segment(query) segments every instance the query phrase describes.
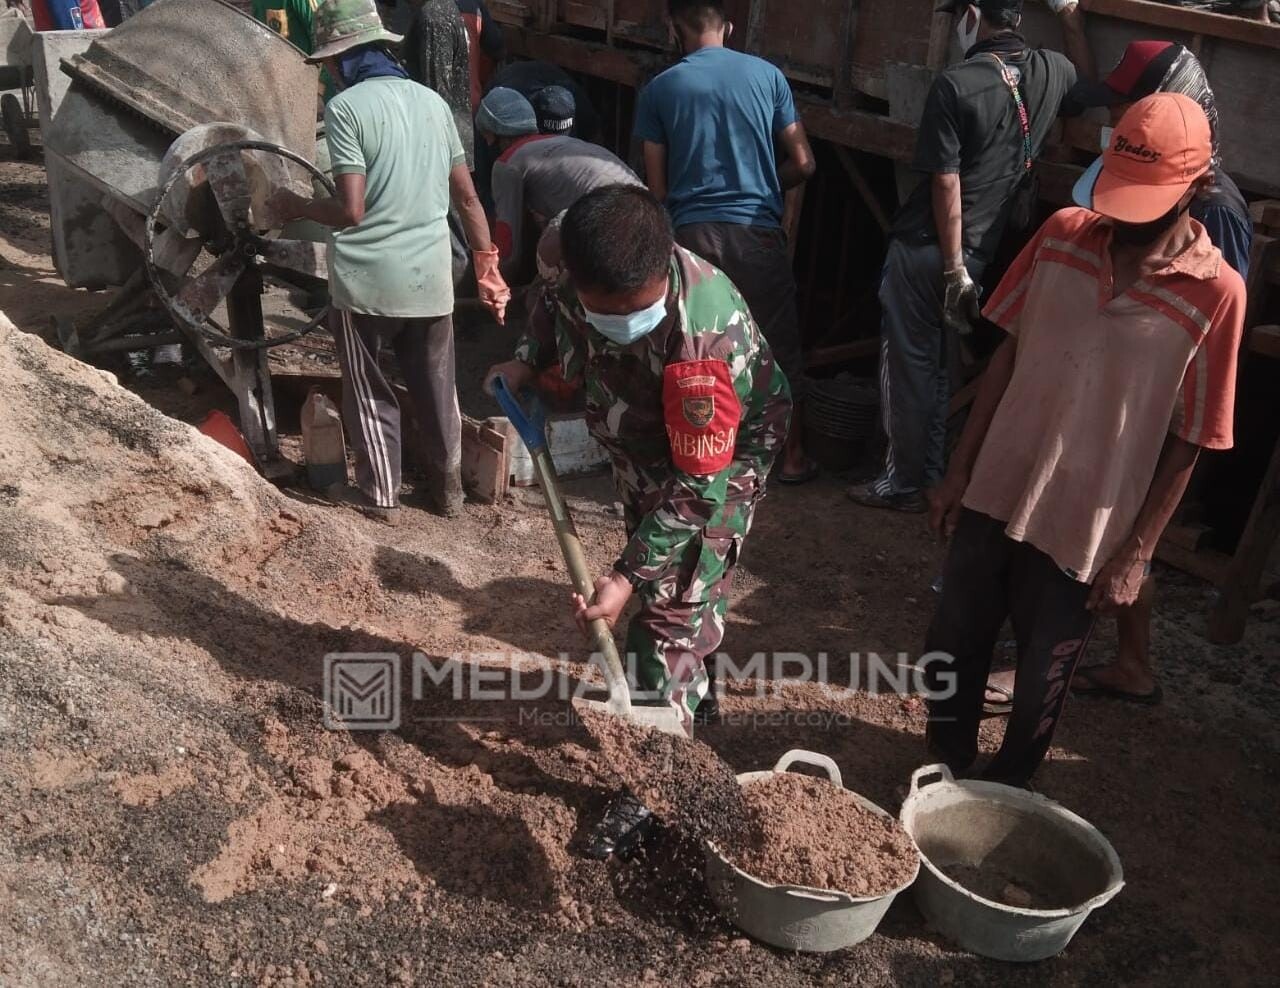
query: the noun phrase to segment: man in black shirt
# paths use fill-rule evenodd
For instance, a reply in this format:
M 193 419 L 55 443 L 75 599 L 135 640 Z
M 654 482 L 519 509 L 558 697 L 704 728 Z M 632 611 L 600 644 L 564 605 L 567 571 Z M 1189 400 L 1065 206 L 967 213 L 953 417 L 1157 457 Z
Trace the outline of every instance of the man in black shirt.
M 1030 49 L 1018 31 L 1023 0 L 979 0 L 971 5 L 948 0 L 938 9 L 955 12 L 965 58 L 935 78 L 920 125 L 913 168 L 930 176 L 919 184 L 895 218 L 882 279 L 881 401 L 888 446 L 885 468 L 877 480 L 850 488 L 847 495 L 859 504 L 916 512 L 925 511 L 924 491 L 940 483 L 944 470 L 947 409 L 957 370 L 959 334 L 967 333 L 979 307 L 976 284 L 993 255 L 1019 194 L 1030 195 L 1030 164 L 1048 136 L 1064 96 L 1078 78 L 1073 62 L 1058 52 Z M 1080 15 L 1074 3 L 1050 2 L 1067 31 L 1069 51 L 1081 51 Z

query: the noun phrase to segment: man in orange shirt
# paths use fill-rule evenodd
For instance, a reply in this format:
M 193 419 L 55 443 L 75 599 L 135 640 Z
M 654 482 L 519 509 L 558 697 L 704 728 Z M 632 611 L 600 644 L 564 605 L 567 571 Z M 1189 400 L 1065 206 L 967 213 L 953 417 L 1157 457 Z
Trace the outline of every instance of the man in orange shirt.
M 1013 708 L 1001 748 L 981 774 L 987 779 L 1024 786 L 1045 755 L 1097 614 L 1133 603 L 1144 581 L 1154 549 L 1183 493 L 1200 449 L 1231 447 L 1236 360 L 1245 309 L 1244 283 L 1188 212 L 1192 200 L 1212 179 L 1210 127 L 1201 106 L 1182 94 L 1160 93 L 1135 103 L 1115 128 L 1108 151 L 1081 179 L 1075 198 L 1089 209 L 1065 209 L 1051 217 L 1015 261 L 983 313 L 1010 334 L 993 356 L 943 483 L 930 498 L 930 523 L 952 538 L 939 602 L 925 649 L 954 656 L 946 671 L 935 668 L 927 739 L 932 750 L 956 772 L 969 772 L 976 757 L 979 719 L 995 640 L 1005 619 L 1011 617 L 1018 646 Z

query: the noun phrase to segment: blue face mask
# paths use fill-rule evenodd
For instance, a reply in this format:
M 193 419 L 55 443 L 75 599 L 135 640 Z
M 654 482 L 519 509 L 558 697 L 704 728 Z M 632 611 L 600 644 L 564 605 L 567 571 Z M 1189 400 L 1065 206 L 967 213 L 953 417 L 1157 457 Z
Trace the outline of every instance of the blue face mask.
M 667 316 L 667 305 L 665 295 L 646 308 L 627 314 L 605 314 L 592 312 L 584 306 L 584 312 L 587 320 L 597 332 L 612 342 L 621 346 L 626 346 L 642 338 L 652 332 Z

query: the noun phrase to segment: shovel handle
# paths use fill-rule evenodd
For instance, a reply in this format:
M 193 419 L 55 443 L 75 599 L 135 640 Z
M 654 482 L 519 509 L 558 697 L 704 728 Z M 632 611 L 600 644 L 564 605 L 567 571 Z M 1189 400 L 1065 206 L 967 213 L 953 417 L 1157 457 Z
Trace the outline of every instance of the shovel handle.
M 547 444 L 545 432 L 545 411 L 536 396 L 531 396 L 531 412 L 527 415 L 518 397 L 511 390 L 500 374 L 492 382 L 493 393 L 529 451 L 536 476 L 553 523 L 554 530 L 575 591 L 588 601 L 594 596 L 594 586 L 576 527 L 560 493 L 556 471 Z M 631 709 L 630 690 L 611 630 L 606 621 L 599 618 L 590 622 L 589 627 L 593 652 L 601 656 L 611 707 L 621 715 L 628 715 Z

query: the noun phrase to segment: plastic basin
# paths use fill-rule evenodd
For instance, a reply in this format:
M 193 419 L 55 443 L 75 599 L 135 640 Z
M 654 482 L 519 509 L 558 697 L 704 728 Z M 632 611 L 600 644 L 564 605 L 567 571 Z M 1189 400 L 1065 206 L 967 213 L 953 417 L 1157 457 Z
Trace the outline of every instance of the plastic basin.
M 788 950 L 810 952 L 830 952 L 860 943 L 873 933 L 898 893 L 914 882 L 919 866 L 908 882 L 880 896 L 857 898 L 841 892 L 794 885 L 774 885 L 761 881 L 731 864 L 710 841 L 705 844 L 707 884 L 713 901 L 728 920 L 757 940 Z M 824 768 L 832 784 L 843 789 L 840 771 L 828 756 L 802 750 L 792 750 L 783 755 L 772 770 L 738 774 L 737 779 L 742 786 L 787 770 L 793 764 L 802 763 Z M 890 814 L 851 790 L 850 794 L 869 810 L 891 820 Z
M 1108 840 L 1087 821 L 1044 796 L 991 782 L 955 780 L 945 765 L 930 765 L 913 772 L 910 791 L 899 818 L 921 852 L 922 866 L 914 890 L 915 901 L 929 923 L 945 936 L 972 952 L 998 960 L 1028 962 L 1052 957 L 1063 950 L 1091 912 L 1113 898 L 1124 885 L 1120 860 Z M 981 896 L 955 881 L 945 871 L 959 866 L 991 875 L 1011 876 L 1040 892 L 1056 908 L 1024 908 Z

